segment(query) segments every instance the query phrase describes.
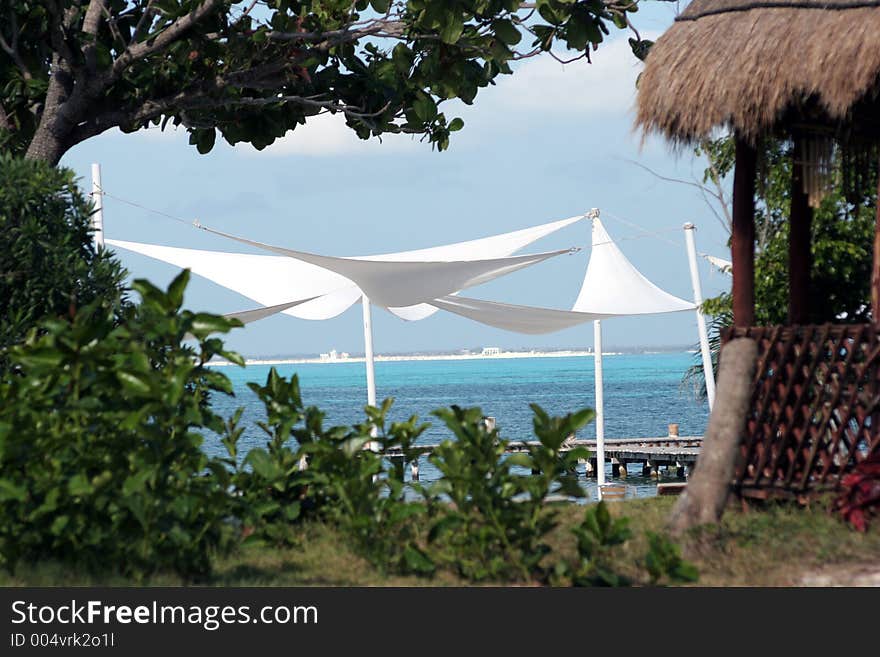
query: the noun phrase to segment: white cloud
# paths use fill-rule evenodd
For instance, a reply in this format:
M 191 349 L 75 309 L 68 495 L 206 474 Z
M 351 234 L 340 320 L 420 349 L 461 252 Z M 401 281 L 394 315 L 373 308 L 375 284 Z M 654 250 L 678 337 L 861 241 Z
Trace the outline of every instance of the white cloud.
M 383 135 L 381 144 L 377 138 L 362 140 L 346 124 L 342 115 L 329 113 L 308 118 L 306 125 L 298 127 L 262 151 L 266 154 L 280 156 L 288 155 L 325 156 L 361 154 L 377 154 L 406 151 L 419 146 L 417 139 L 407 135 Z M 238 144 L 236 150 L 246 154 L 259 153 L 248 144 Z
M 475 102 L 474 113 L 485 114 L 489 109 L 507 113 L 513 112 L 533 114 L 537 118 L 552 115 L 618 115 L 630 112 L 634 105 L 636 91 L 635 83 L 643 65 L 633 54 L 626 38 L 619 38 L 603 43 L 591 56 L 592 63 L 580 60 L 564 65 L 545 53 L 522 62 L 511 76 L 498 76 L 495 87 L 482 91 Z M 570 58 L 572 54 L 558 53 L 560 59 Z M 652 34 L 644 38 L 653 38 Z
M 188 133 L 184 128 L 172 125 L 170 122 L 163 131 L 159 126 L 152 125 L 145 129 L 140 129 L 131 134 L 150 140 L 158 140 L 169 141 L 180 140 L 184 141 L 188 140 Z

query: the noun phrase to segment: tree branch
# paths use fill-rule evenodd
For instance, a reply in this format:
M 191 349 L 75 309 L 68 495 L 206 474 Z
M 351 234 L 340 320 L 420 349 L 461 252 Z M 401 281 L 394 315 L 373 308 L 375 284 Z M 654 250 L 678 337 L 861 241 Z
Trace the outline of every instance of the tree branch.
M 6 130 L 12 132 L 14 128 L 6 113 L 2 103 L 0 103 L 0 129 Z
M 155 0 L 149 0 L 137 24 L 132 32 L 132 36 L 130 44 L 137 43 L 142 35 L 144 30 L 149 28 L 157 12 L 152 7 Z
M 22 73 L 22 77 L 26 80 L 32 80 L 32 75 L 20 55 L 18 48 L 18 30 L 17 17 L 14 8 L 10 7 L 9 11 L 10 19 L 10 25 L 12 33 L 9 43 L 3 36 L 2 32 L 0 32 L 0 48 L 10 56 L 15 64 Z
M 84 40 L 83 54 L 85 61 L 87 70 L 90 75 L 94 75 L 96 71 L 96 57 L 97 35 L 106 6 L 106 0 L 91 0 L 88 5 L 81 30 L 83 34 L 88 35 L 90 38 Z
M 676 183 L 693 187 L 699 191 L 704 201 L 717 220 L 718 220 L 729 234 L 731 229 L 731 221 L 730 210 L 727 205 L 722 187 L 719 180 L 713 178 L 717 191 L 714 191 L 710 188 L 696 181 L 692 181 L 664 176 L 658 173 L 647 166 L 634 160 L 627 159 L 627 161 L 646 171 L 657 178 L 664 181 Z M 716 205 L 721 208 L 724 218 L 718 212 Z M 716 203 L 710 202 L 709 197 L 714 199 Z
M 115 61 L 109 73 L 102 81 L 102 89 L 116 81 L 129 66 L 136 61 L 141 60 L 156 52 L 160 52 L 171 44 L 184 36 L 188 30 L 219 8 L 223 6 L 223 0 L 206 0 L 191 12 L 175 21 L 163 31 L 154 38 L 147 41 L 130 43 L 126 49 Z
M 294 32 L 272 31 L 267 33 L 267 38 L 273 41 L 299 41 L 317 43 L 314 47 L 320 50 L 326 50 L 334 46 L 353 41 L 369 36 L 387 38 L 404 38 L 406 26 L 401 20 L 381 18 L 372 21 L 358 29 L 351 29 L 355 24 L 350 25 L 342 29 L 323 32 Z

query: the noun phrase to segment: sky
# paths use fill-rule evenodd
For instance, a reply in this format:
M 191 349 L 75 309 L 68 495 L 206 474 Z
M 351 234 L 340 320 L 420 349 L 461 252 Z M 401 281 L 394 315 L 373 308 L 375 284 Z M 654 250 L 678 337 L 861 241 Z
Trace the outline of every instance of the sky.
M 665 291 L 693 299 L 682 230 L 685 221 L 696 224 L 697 251 L 728 258 L 727 234 L 695 187 L 660 180 L 642 167 L 667 177 L 689 180 L 702 177 L 703 164 L 688 151 L 676 152 L 659 138 L 644 139 L 633 127 L 635 84 L 641 65 L 629 49 L 626 32 L 616 31 L 587 62 L 562 65 L 546 55 L 517 63 L 514 75 L 500 77 L 495 86 L 480 91 L 472 107 L 455 101 L 442 107 L 448 119 L 459 115 L 466 124 L 441 154 L 408 135 L 361 141 L 336 116 L 320 116 L 260 153 L 248 145 L 229 146 L 220 139 L 211 154 L 200 156 L 182 131 L 152 129 L 128 135 L 110 131 L 75 147 L 62 160 L 90 190 L 90 164 L 101 164 L 106 237 L 201 249 L 259 253 L 111 197 L 259 241 L 330 255 L 364 255 L 421 248 L 507 232 L 599 209 L 607 231 L 641 272 Z M 593 331 L 589 323 L 550 335 L 526 336 L 495 329 L 441 312 L 427 319 L 408 323 L 380 309 L 373 309 L 374 341 L 376 354 L 456 350 L 496 346 L 509 349 L 576 348 L 592 347 Z M 467 291 L 467 297 L 568 309 L 577 296 L 589 256 L 590 224 L 579 222 L 525 249 L 528 253 L 580 245 L 581 252 L 554 259 Z M 359 303 L 337 318 L 316 323 L 279 314 L 228 334 L 227 345 L 249 357 L 308 354 L 337 350 L 363 354 L 363 333 Z M 691 312 L 635 318 L 617 318 L 603 322 L 605 348 L 679 346 L 696 344 L 696 319 Z M 223 313 L 256 307 L 251 300 L 194 275 L 186 295 L 187 308 Z M 633 19 L 643 37 L 656 37 L 673 22 L 675 4 L 645 1 Z M 132 276 L 165 285 L 179 272 L 174 267 L 122 250 L 117 255 Z M 729 288 L 730 279 L 699 258 L 704 297 Z

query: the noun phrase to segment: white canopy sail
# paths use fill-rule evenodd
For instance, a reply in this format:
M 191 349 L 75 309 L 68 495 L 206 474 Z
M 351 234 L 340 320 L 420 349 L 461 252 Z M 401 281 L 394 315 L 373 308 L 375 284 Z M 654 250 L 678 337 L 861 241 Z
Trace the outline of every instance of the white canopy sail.
M 136 252 L 181 267 L 188 267 L 195 273 L 223 286 L 236 291 L 266 306 L 277 306 L 292 298 L 315 298 L 279 312 L 304 319 L 317 320 L 329 319 L 342 313 L 359 300 L 364 292 L 356 283 L 340 274 L 313 263 L 285 256 L 294 253 L 305 254 L 284 249 L 287 255 L 269 256 L 186 249 L 108 239 L 108 244 Z M 333 261 L 436 262 L 458 262 L 476 259 L 488 260 L 508 256 L 527 245 L 584 218 L 580 215 L 562 220 L 490 237 L 417 250 L 352 258 L 337 258 Z M 494 262 L 468 268 L 471 273 L 502 268 L 489 278 L 479 275 L 469 278 L 463 270 L 457 271 L 456 281 L 464 275 L 463 287 L 449 290 L 453 292 L 485 281 L 539 261 L 550 254 L 540 254 L 509 263 Z M 437 308 L 423 303 L 403 304 L 399 292 L 391 294 L 402 307 L 388 307 L 390 311 L 407 320 L 421 319 L 437 312 Z M 202 226 L 206 230 L 263 248 L 276 249 L 280 248 L 227 235 Z M 383 268 L 390 274 L 391 267 L 381 265 L 372 272 L 374 282 Z M 360 266 L 336 262 L 347 271 Z M 379 305 L 383 305 L 380 300 L 370 296 Z M 448 282 L 438 287 L 448 288 Z M 314 256 L 320 260 L 326 256 Z
M 343 276 L 358 286 L 373 304 L 384 307 L 401 307 L 425 302 L 450 293 L 484 283 L 555 256 L 570 253 L 573 249 L 567 249 L 529 255 L 467 260 L 431 261 L 418 260 L 412 261 L 379 259 L 347 258 L 321 255 L 263 243 L 232 235 L 208 228 L 203 228 L 210 232 L 249 245 L 315 265 Z
M 234 312 L 225 314 L 224 317 L 232 319 L 237 319 L 246 324 L 260 320 L 288 309 L 307 302 L 312 299 L 304 299 L 278 305 Z
M 695 304 L 670 294 L 655 285 L 639 272 L 611 239 L 598 218 L 593 218 L 592 252 L 579 295 L 571 311 L 487 301 L 456 296 L 448 296 L 436 299 L 430 304 L 442 309 L 490 326 L 524 334 L 542 334 L 555 332 L 586 322 L 620 316 L 676 312 L 695 309 Z
M 572 308 L 573 311 L 614 315 L 636 315 L 675 312 L 695 309 L 694 303 L 669 294 L 650 281 L 638 271 L 611 239 L 598 217 L 593 219 L 592 236 L 592 249 L 588 266 L 579 294 Z
M 385 307 L 404 306 L 420 303 L 486 282 L 570 251 L 566 249 L 530 255 L 448 262 L 386 261 L 331 257 L 275 247 L 237 238 L 241 241 L 288 255 L 287 259 L 309 264 L 322 273 L 303 271 L 302 267 L 286 267 L 275 259 L 261 260 L 267 256 L 200 251 L 108 240 L 109 244 L 136 251 L 184 267 L 189 266 L 195 272 L 267 305 L 276 305 L 278 298 L 319 296 L 350 287 L 352 282 L 377 305 Z M 336 299 L 345 300 L 343 295 L 336 295 Z M 353 289 L 350 296 L 360 295 Z
M 612 315 L 561 310 L 502 303 L 449 295 L 435 300 L 431 303 L 441 309 L 468 318 L 493 327 L 524 334 L 546 334 L 572 327 L 589 321 L 605 319 L 616 316 Z

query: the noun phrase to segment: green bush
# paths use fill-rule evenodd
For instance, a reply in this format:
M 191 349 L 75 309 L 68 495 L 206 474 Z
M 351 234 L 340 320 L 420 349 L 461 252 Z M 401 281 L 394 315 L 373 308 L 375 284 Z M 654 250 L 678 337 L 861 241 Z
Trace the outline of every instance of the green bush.
M 458 439 L 445 441 L 435 450 L 430 459 L 443 476 L 432 488 L 433 495 L 451 500 L 451 505 L 443 505 L 439 518 L 431 528 L 430 538 L 447 562 L 454 566 L 462 576 L 476 580 L 545 579 L 549 574 L 542 562 L 550 549 L 543 540 L 556 525 L 556 511 L 547 503 L 553 494 L 579 498 L 585 496 L 572 473 L 579 459 L 590 455 L 584 448 L 561 452 L 563 441 L 595 417 L 590 408 L 561 418 L 549 417 L 538 405 L 532 405 L 537 443 L 528 445 L 527 452 L 504 457 L 510 442 L 500 438 L 497 429 L 487 430 L 479 408 L 462 409 L 456 406 L 434 412 Z M 535 474 L 516 474 L 515 467 L 531 470 Z
M 380 452 L 396 448 L 402 449 L 408 461 L 417 456 L 413 441 L 429 426 L 418 424 L 414 416 L 406 422 L 395 422 L 386 427 L 386 417 L 393 400 L 386 400 L 380 408 L 366 407 L 367 421 L 352 427 L 323 427 L 324 415 L 317 407 L 303 407 L 297 377 L 286 380 L 272 367 L 265 385 L 249 384 L 265 406 L 267 421 L 258 423 L 269 439 L 265 448 L 253 448 L 244 459 L 244 466 L 234 475 L 248 540 L 290 544 L 295 540 L 295 521 L 313 519 L 333 523 L 347 534 L 358 552 L 383 571 L 427 574 L 434 571 L 433 563 L 420 546 L 417 518 L 428 511 L 426 505 L 407 500 L 403 463 L 395 463 L 389 468 L 381 455 L 369 448 L 373 442 Z M 228 444 L 235 446 L 234 434 Z
M 0 349 L 21 341 L 29 329 L 45 317 L 72 317 L 78 308 L 100 300 L 107 309 L 116 306 L 121 296 L 124 270 L 107 252 L 97 253 L 93 244 L 90 226 L 92 209 L 90 203 L 76 187 L 73 171 L 51 167 L 41 162 L 23 160 L 0 154 L 0 234 L 3 240 L 0 260 Z
M 49 559 L 88 569 L 123 573 L 136 578 L 157 570 L 172 570 L 189 577 L 209 572 L 211 552 L 222 546 L 229 533 L 231 471 L 224 462 L 207 457 L 202 448 L 202 430 L 223 431 L 223 420 L 210 409 L 210 393 L 231 393 L 231 383 L 224 375 L 204 365 L 215 354 L 240 363 L 238 355 L 225 351 L 221 340 L 208 335 L 226 331 L 239 322 L 180 310 L 189 273 L 184 270 L 164 292 L 145 281 L 135 281 L 133 288 L 143 300 L 123 310 L 120 318 L 100 300 L 78 311 L 72 321 L 51 319 L 31 331 L 24 342 L 7 350 L 12 367 L 0 376 L 0 560 L 8 570 L 20 563 Z M 187 335 L 196 338 L 196 348 L 183 343 Z

